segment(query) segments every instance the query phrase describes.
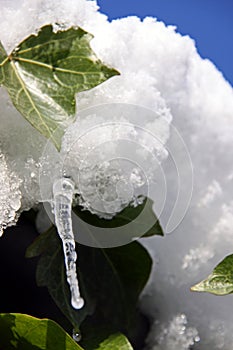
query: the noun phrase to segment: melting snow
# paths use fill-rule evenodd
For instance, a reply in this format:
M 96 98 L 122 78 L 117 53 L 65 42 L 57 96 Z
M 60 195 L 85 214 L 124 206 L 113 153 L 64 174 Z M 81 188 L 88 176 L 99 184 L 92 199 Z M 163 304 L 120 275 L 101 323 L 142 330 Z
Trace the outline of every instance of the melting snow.
M 194 186 L 190 209 L 174 232 L 162 240 L 154 238 L 144 241 L 158 263 L 153 273 L 142 303 L 144 310 L 156 320 L 158 315 L 162 326 L 152 330 L 153 336 L 148 338 L 148 349 L 175 349 L 188 349 L 200 336 L 201 341 L 195 344 L 195 349 L 206 348 L 228 350 L 233 342 L 232 329 L 233 315 L 229 312 L 232 302 L 232 296 L 217 299 L 212 296 L 189 293 L 189 287 L 206 276 L 225 255 L 232 252 L 233 243 L 232 226 L 233 122 L 233 90 L 210 61 L 201 59 L 196 50 L 193 40 L 178 34 L 174 28 L 152 18 L 140 19 L 133 17 L 108 22 L 106 16 L 98 12 L 95 1 L 75 0 L 27 0 L 7 1 L 0 0 L 1 7 L 0 20 L 1 40 L 9 52 L 23 39 L 44 24 L 62 22 L 63 26 L 78 25 L 95 35 L 91 45 L 100 58 L 120 71 L 121 75 L 113 78 L 92 90 L 81 93 L 77 96 L 78 110 L 76 123 L 68 129 L 63 141 L 60 160 L 54 148 L 48 155 L 45 140 L 26 122 L 13 107 L 4 89 L 1 89 L 0 103 L 1 125 L 0 134 L 2 155 L 0 160 L 1 174 L 0 181 L 2 185 L 0 193 L 2 228 L 17 221 L 17 211 L 29 208 L 44 200 L 52 200 L 53 182 L 65 175 L 72 177 L 84 207 L 102 215 L 111 216 L 141 192 L 146 195 L 145 184 L 154 184 L 155 190 L 150 193 L 156 204 L 164 175 L 167 190 L 165 206 L 161 216 L 161 221 L 165 228 L 175 204 L 179 187 L 186 193 L 190 188 L 190 167 L 176 148 L 176 169 L 168 151 L 176 147 L 173 137 L 172 126 L 178 129 L 190 153 L 194 171 Z M 128 167 L 126 163 L 116 159 L 119 150 L 131 160 L 129 151 L 135 151 L 137 161 L 143 159 L 142 163 Z M 115 103 L 140 106 L 138 118 L 128 114 L 127 107 L 120 117 Z M 111 106 L 109 115 L 96 112 L 103 103 Z M 190 332 L 181 318 L 183 311 L 193 327 Z M 115 129 L 101 125 L 110 122 L 118 122 Z M 42 192 L 39 180 L 41 173 L 47 180 L 43 182 L 44 189 Z M 94 189 L 98 185 L 98 195 L 105 200 L 100 203 Z M 142 112 L 141 106 L 150 110 L 152 114 Z M 81 177 L 77 176 L 77 166 L 81 171 Z M 179 174 L 183 176 L 179 185 Z

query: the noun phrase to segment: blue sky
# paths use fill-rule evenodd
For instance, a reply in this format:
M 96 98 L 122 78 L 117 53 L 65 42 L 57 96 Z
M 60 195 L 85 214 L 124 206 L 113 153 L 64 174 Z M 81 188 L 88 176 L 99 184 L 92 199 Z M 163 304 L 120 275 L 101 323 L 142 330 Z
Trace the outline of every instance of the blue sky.
M 205 58 L 209 58 L 222 72 L 226 79 L 233 85 L 233 0 L 97 0 L 101 12 L 106 13 L 110 19 L 113 19 L 130 15 L 136 15 L 142 18 L 146 16 L 152 16 L 168 24 L 172 24 L 177 26 L 177 30 L 181 33 L 190 35 L 196 42 L 199 54 Z

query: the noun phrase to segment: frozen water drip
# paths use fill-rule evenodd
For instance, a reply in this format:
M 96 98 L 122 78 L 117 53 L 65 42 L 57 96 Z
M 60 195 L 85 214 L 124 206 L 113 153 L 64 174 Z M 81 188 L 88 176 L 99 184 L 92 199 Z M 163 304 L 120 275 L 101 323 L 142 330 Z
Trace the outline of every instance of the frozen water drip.
M 71 216 L 72 208 L 72 202 L 74 190 L 74 184 L 71 179 L 67 178 L 61 178 L 54 183 L 53 187 L 54 205 L 54 209 L 55 221 L 59 235 L 62 241 L 63 245 L 64 256 L 66 269 L 67 282 L 69 283 L 71 295 L 71 303 L 74 309 L 81 309 L 84 305 L 84 301 L 80 294 L 79 286 L 76 269 L 76 265 L 77 255 L 75 249 L 75 243 L 72 226 L 72 220 Z

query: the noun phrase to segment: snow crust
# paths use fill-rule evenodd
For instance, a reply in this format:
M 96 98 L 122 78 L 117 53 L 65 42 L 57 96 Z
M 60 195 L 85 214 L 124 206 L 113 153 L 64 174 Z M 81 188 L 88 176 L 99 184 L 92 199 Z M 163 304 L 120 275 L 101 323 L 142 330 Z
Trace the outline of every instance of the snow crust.
M 185 314 L 178 314 L 173 317 L 167 325 L 163 324 L 159 324 L 158 322 L 154 322 L 151 333 L 147 341 L 151 343 L 157 344 L 151 348 L 154 350 L 184 350 L 188 349 L 196 344 L 201 340 L 196 329 L 188 326 L 188 322 L 187 318 Z M 153 329 L 160 328 L 160 333 L 153 339 Z
M 0 216 L 0 237 L 3 233 L 3 230 L 8 226 L 14 225 L 17 221 L 18 217 L 18 213 L 17 213 L 21 206 L 21 192 L 19 188 L 21 183 L 19 178 L 14 172 L 10 170 L 8 166 L 4 155 L 0 153 L 0 175 L 1 173 L 0 182 L 0 209 L 1 207 Z
M 172 128 L 176 127 L 190 152 L 194 173 L 193 195 L 189 210 L 178 227 L 163 239 L 151 238 L 143 241 L 154 258 L 154 270 L 149 284 L 142 300 L 142 307 L 160 327 L 152 327 L 151 334 L 148 338 L 147 349 L 174 349 L 174 343 L 180 349 L 216 349 L 229 350 L 233 341 L 232 331 L 233 317 L 230 311 L 232 296 L 219 298 L 209 295 L 196 294 L 189 291 L 190 286 L 207 276 L 215 265 L 226 255 L 232 252 L 233 204 L 232 200 L 233 178 L 233 89 L 209 60 L 200 58 L 196 50 L 194 41 L 187 36 L 181 36 L 174 28 L 152 18 L 147 18 L 142 21 L 135 16 L 108 22 L 106 16 L 98 12 L 95 1 L 77 0 L 34 0 L 0 1 L 0 39 L 9 52 L 22 40 L 44 24 L 59 22 L 66 26 L 79 25 L 94 35 L 92 47 L 100 58 L 120 71 L 121 75 L 113 78 L 92 90 L 77 95 L 78 110 L 76 123 L 68 129 L 63 141 L 61 156 L 57 155 L 55 149 L 25 121 L 13 107 L 4 89 L 0 90 L 0 113 L 1 117 L 0 138 L 0 170 L 0 214 L 1 228 L 15 223 L 20 211 L 31 208 L 45 199 L 45 193 L 51 200 L 52 182 L 64 172 L 73 177 L 82 200 L 82 205 L 92 211 L 110 217 L 133 199 L 135 194 L 140 192 L 147 180 L 156 182 L 160 169 L 165 175 L 167 193 L 165 206 L 161 216 L 161 222 L 165 228 L 175 204 L 179 187 L 188 192 L 190 185 L 190 165 L 183 160 L 183 153 L 176 150 L 176 162 L 179 166 L 178 172 L 168 151 L 176 148 Z M 142 168 L 134 165 L 126 172 L 127 166 L 116 160 L 117 152 L 128 149 L 121 139 L 126 140 L 131 146 L 136 140 L 136 149 L 145 161 Z M 120 121 L 115 103 L 141 107 L 149 109 L 153 114 L 139 114 L 138 120 L 128 113 L 129 108 L 123 109 Z M 180 329 L 187 316 L 192 332 L 185 332 L 180 335 Z M 98 107 L 104 104 L 110 106 L 111 113 L 108 118 Z M 97 184 L 105 202 L 99 204 L 95 189 Z M 110 120 L 119 124 L 116 130 L 106 124 Z M 76 167 L 82 169 L 81 177 L 74 178 Z M 47 180 L 42 181 L 45 187 L 41 190 L 40 178 L 42 174 Z M 155 154 L 157 161 L 156 166 L 150 156 Z M 151 191 L 152 198 L 156 201 L 156 191 Z M 177 174 L 183 174 L 181 185 Z M 144 128 L 145 132 L 139 132 L 139 126 Z M 186 315 L 182 322 L 179 315 Z M 153 143 L 148 135 L 153 135 Z M 90 107 L 91 113 L 85 111 Z

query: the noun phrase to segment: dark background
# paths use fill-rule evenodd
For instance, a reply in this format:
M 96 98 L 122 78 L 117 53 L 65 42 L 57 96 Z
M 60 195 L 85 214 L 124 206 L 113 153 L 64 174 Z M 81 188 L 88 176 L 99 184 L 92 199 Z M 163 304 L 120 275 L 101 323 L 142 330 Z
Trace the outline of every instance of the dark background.
M 36 270 L 37 258 L 29 259 L 25 258 L 25 253 L 27 248 L 37 236 L 36 230 L 32 222 L 27 217 L 24 213 L 21 217 L 16 226 L 8 228 L 0 239 L 0 313 L 22 313 L 29 314 L 36 317 L 43 318 L 51 318 L 58 322 L 67 323 L 48 293 L 47 288 L 36 287 Z

